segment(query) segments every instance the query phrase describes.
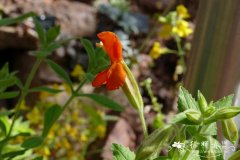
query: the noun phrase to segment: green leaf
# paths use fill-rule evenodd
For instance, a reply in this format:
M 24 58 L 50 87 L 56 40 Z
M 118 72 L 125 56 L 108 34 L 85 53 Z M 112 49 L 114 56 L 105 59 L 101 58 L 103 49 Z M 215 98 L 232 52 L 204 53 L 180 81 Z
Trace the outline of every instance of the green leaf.
M 156 158 L 156 155 L 158 155 L 161 149 L 165 143 L 172 135 L 173 128 L 169 125 L 162 128 L 160 128 L 156 130 L 152 133 L 146 138 L 143 140 L 141 144 L 138 148 L 136 152 L 136 159 L 134 160 L 145 160 L 149 159 Z
M 51 43 L 46 46 L 44 47 L 46 48 L 43 48 L 39 51 L 35 52 L 37 53 L 37 57 L 42 58 L 44 58 L 50 55 L 51 55 L 52 52 L 58 48 L 62 47 L 61 46 L 61 44 L 57 42 L 53 42 Z
M 24 148 L 28 149 L 35 148 L 39 146 L 43 143 L 43 138 L 42 137 L 34 136 L 36 137 L 31 137 L 24 141 L 21 146 Z
M 178 107 L 178 109 L 182 112 L 188 109 L 192 109 L 199 110 L 198 107 L 198 106 L 195 100 L 192 96 L 185 88 L 181 87 L 179 89 Z
M 122 111 L 123 110 L 122 106 L 108 98 L 108 97 L 102 95 L 94 94 L 79 94 L 79 96 L 87 97 L 90 98 L 96 102 L 104 106 L 105 107 L 118 111 Z
M 41 156 L 34 158 L 34 160 L 43 160 L 43 157 Z
M 115 160 L 135 160 L 135 156 L 134 152 L 132 152 L 127 148 L 119 144 L 112 144 L 112 148 L 113 158 Z
M 209 136 L 206 141 L 200 141 L 199 144 L 199 154 L 202 159 L 210 159 L 221 160 L 225 159 L 223 157 L 223 152 L 221 144 L 215 139 L 213 137 Z
M 228 160 L 239 160 L 240 158 L 240 150 L 237 151 L 230 156 Z
M 47 42 L 47 44 L 49 44 L 55 40 L 59 34 L 60 32 L 60 26 L 56 26 L 51 28 L 47 31 L 46 35 L 47 37 L 46 36 Z
M 5 63 L 1 69 L 0 72 L 0 76 L 2 80 L 3 78 L 8 76 L 9 74 L 9 67 L 8 63 Z
M 63 78 L 70 86 L 72 86 L 72 82 L 71 82 L 70 78 L 65 70 L 60 66 L 54 62 L 48 59 L 46 61 L 49 66 L 57 73 L 59 77 Z
M 213 103 L 213 106 L 217 108 L 227 107 L 232 106 L 233 99 L 234 95 L 232 94 L 226 97 L 223 97 L 223 98 Z
M 14 110 L 7 110 L 5 111 L 1 111 L 0 113 L 0 117 L 4 116 L 8 116 L 13 113 L 14 113 Z
M 2 160 L 3 159 L 8 158 L 8 160 L 9 160 L 17 156 L 22 155 L 28 150 L 25 149 L 23 150 L 15 151 L 4 153 L 6 154 L 1 155 Z
M 16 82 L 16 78 L 14 77 L 10 77 L 12 78 L 1 79 L 0 81 L 0 85 L 1 89 L 3 87 L 9 87 L 15 84 Z
M 160 157 L 159 157 L 153 160 L 173 160 L 171 158 L 162 156 Z
M 34 22 L 36 31 L 37 33 L 42 46 L 44 46 L 42 47 L 46 46 L 46 34 L 44 29 L 40 22 L 35 18 L 34 17 Z
M 96 126 L 100 125 L 101 124 L 105 123 L 105 122 L 102 117 L 96 109 L 91 106 L 90 106 L 83 104 L 82 110 L 90 117 L 91 121 L 91 125 Z
M 20 16 L 13 18 L 5 18 L 0 20 L 0 26 L 5 26 L 10 25 L 21 22 L 26 19 L 30 17 L 32 17 L 36 16 L 36 14 L 32 12 L 28 12 L 30 13 L 23 14 Z
M 61 90 L 50 88 L 46 86 L 42 86 L 40 87 L 36 87 L 31 89 L 30 92 L 46 92 L 54 94 L 56 94 L 60 92 L 62 92 L 62 90 Z
M 96 62 L 95 51 L 92 44 L 89 40 L 85 39 L 84 40 L 82 37 L 81 42 L 85 49 L 88 55 L 89 62 L 88 65 L 88 71 L 92 71 L 90 70 L 94 69 Z
M 0 133 L 4 133 L 2 134 L 5 135 L 7 134 L 7 128 L 4 122 L 0 119 L 0 131 L 1 129 Z
M 19 91 L 10 91 L 12 92 L 8 92 L 0 93 L 0 100 L 3 99 L 9 99 L 17 97 L 19 95 Z
M 61 114 L 62 110 L 60 106 L 56 104 L 54 105 L 49 108 L 48 109 L 45 113 L 44 118 L 44 128 L 42 133 L 42 137 L 46 137 L 49 131 L 54 123 L 59 117 Z
M 199 134 L 205 136 L 213 136 L 217 135 L 217 127 L 216 123 L 212 123 L 208 125 L 202 125 L 202 126 L 201 130 Z

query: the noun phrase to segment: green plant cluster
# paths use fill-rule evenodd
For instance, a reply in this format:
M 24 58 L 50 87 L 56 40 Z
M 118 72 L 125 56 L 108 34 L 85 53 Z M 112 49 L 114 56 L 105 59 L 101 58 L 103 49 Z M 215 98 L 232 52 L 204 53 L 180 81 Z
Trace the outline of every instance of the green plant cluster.
M 157 129 L 143 140 L 142 142 L 135 152 L 133 152 L 123 146 L 114 143 L 112 146 L 113 155 L 115 160 L 180 160 L 178 159 L 186 160 L 190 159 L 199 160 L 205 159 L 208 160 L 213 159 L 220 160 L 224 159 L 223 146 L 217 139 L 217 129 L 216 122 L 221 122 L 221 130 L 225 138 L 231 142 L 232 142 L 233 147 L 238 139 L 238 131 L 235 122 L 231 119 L 235 116 L 240 113 L 240 106 L 232 106 L 233 95 L 225 97 L 215 102 L 207 103 L 203 95 L 199 91 L 197 102 L 187 90 L 180 86 L 178 104 L 179 113 L 173 117 L 170 124 Z M 159 157 L 160 151 L 168 148 L 168 155 L 163 157 Z M 228 159 L 234 160 L 240 157 L 239 152 L 237 152 Z

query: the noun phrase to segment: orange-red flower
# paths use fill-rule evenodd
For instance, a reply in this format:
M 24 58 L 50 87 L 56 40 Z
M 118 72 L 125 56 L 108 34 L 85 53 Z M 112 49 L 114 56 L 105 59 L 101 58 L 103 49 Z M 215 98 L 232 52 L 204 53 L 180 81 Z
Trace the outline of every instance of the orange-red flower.
M 117 89 L 123 85 L 125 81 L 126 75 L 126 73 L 123 66 L 122 47 L 122 46 L 117 36 L 112 32 L 106 31 L 107 32 L 102 32 L 97 35 L 103 44 L 104 49 L 110 58 L 111 64 L 109 68 L 103 71 L 98 74 L 97 75 L 93 81 L 92 84 L 94 87 L 98 87 L 102 85 L 106 84 L 107 91 L 108 90 L 113 90 Z

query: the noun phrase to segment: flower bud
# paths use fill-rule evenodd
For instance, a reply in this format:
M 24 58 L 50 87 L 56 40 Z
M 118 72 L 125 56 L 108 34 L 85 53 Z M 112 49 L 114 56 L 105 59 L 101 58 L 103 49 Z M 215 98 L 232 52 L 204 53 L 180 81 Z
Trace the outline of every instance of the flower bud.
M 200 91 L 198 91 L 198 104 L 201 112 L 204 113 L 207 108 L 208 105 L 206 100 Z
M 231 118 L 235 116 L 240 113 L 240 107 L 222 107 L 224 108 L 220 108 L 215 111 L 212 115 L 204 120 L 204 124 L 209 124 L 213 122 L 216 122 L 218 120 L 222 120 Z
M 185 113 L 188 120 L 195 123 L 196 124 L 200 124 L 201 122 L 201 113 L 197 111 L 193 110 L 190 111 Z
M 136 81 L 132 73 L 126 64 L 123 61 L 123 65 L 126 72 L 126 79 L 124 85 L 122 87 L 123 90 L 128 99 L 130 104 L 136 109 L 140 111 L 144 110 L 143 109 L 143 102 L 141 94 Z
M 232 118 L 230 119 L 229 119 L 221 121 L 222 129 L 224 137 L 233 143 L 233 144 L 237 141 L 238 137 L 238 131 L 235 123 Z

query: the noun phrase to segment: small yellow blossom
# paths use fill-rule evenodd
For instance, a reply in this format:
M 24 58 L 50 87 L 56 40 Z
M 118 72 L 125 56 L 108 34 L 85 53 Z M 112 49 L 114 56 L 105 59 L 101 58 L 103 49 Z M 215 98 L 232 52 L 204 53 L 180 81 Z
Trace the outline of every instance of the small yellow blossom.
M 28 110 L 29 108 L 26 104 L 25 100 L 23 100 L 20 104 L 20 109 L 24 110 Z
M 37 149 L 37 153 L 43 156 L 47 156 L 46 157 L 50 155 L 51 154 L 50 150 L 47 146 L 45 146 L 43 147 L 39 148 L 41 149 Z
M 176 9 L 178 15 L 183 18 L 186 19 L 184 18 L 189 18 L 190 16 L 187 9 L 184 5 L 178 5 Z
M 68 94 L 71 94 L 72 92 L 70 85 L 66 83 L 64 83 L 63 86 L 65 90 Z
M 163 25 L 159 34 L 161 38 L 166 39 L 170 38 L 170 37 L 172 33 L 172 27 L 173 29 L 172 25 L 166 24 L 164 25 Z
M 29 112 L 26 116 L 28 120 L 29 120 L 31 124 L 38 124 L 42 119 L 42 115 L 37 107 L 35 107 L 30 111 L 32 112 Z
M 162 54 L 166 53 L 167 49 L 168 48 L 162 47 L 161 48 L 161 44 L 158 42 L 154 42 L 152 49 L 150 51 L 149 55 L 154 59 L 155 59 L 159 58 Z
M 189 27 L 189 23 L 188 22 L 184 20 L 179 20 L 181 21 L 178 21 L 175 27 L 174 26 L 172 30 L 173 34 L 176 34 L 180 37 L 186 37 L 190 35 L 193 31 L 192 28 Z
M 96 132 L 99 138 L 104 138 L 106 131 L 106 126 L 102 125 L 98 125 L 96 128 Z
M 69 135 L 74 139 L 76 139 L 77 135 L 77 131 L 76 128 L 72 127 L 70 124 L 66 124 L 66 127 L 65 128 L 68 135 Z
M 84 75 L 85 73 L 81 65 L 77 64 L 74 68 L 72 72 L 71 71 L 71 76 L 75 78 L 81 79 Z
M 62 146 L 66 149 L 70 149 L 71 147 L 71 146 L 67 138 L 63 138 L 62 141 Z
M 86 134 L 81 134 L 80 136 L 80 140 L 79 138 L 80 142 L 87 142 L 88 140 L 88 138 Z

